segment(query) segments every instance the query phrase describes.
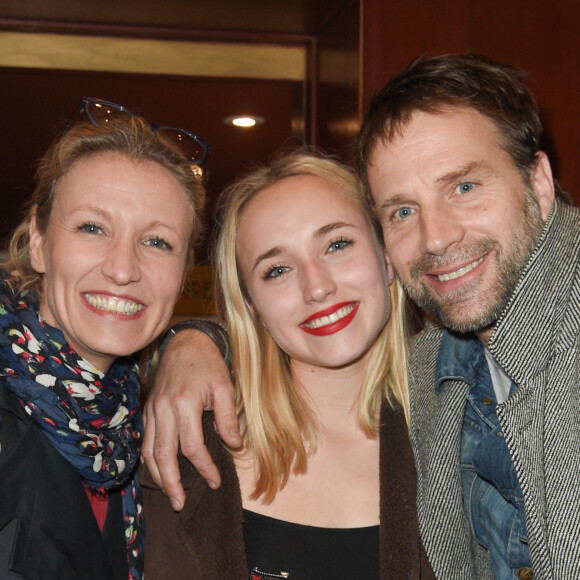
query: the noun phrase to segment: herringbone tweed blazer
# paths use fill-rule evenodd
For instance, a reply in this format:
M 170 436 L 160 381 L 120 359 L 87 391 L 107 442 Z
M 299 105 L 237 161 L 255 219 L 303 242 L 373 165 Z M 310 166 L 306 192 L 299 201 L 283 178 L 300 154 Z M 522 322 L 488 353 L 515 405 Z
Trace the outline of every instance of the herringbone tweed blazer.
M 523 493 L 529 544 L 536 580 L 572 580 L 580 577 L 580 210 L 558 203 L 552 210 L 539 241 L 506 308 L 494 328 L 488 347 L 495 359 L 519 387 L 518 391 L 496 410 Z M 442 328 L 431 327 L 418 336 L 414 344 L 411 362 L 413 378 L 411 386 L 412 443 L 417 465 L 419 522 L 423 543 L 437 577 L 446 580 L 463 579 L 467 580 L 493 578 L 487 552 L 474 541 L 463 507 L 460 466 L 460 440 L 468 385 L 458 380 L 446 380 L 439 394 L 434 389 L 435 367 L 442 335 Z

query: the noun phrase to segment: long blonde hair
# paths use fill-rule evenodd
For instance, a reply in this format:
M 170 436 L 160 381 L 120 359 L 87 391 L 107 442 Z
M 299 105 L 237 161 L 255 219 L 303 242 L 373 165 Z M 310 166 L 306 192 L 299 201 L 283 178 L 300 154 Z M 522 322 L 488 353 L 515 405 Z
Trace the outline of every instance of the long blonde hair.
M 299 474 L 306 472 L 308 453 L 316 449 L 317 425 L 310 406 L 301 394 L 292 376 L 289 357 L 281 350 L 261 323 L 250 303 L 249 296 L 237 262 L 236 244 L 241 216 L 249 201 L 263 190 L 284 179 L 300 175 L 316 176 L 334 184 L 355 199 L 365 213 L 378 245 L 383 244 L 380 227 L 366 203 L 352 171 L 335 160 L 308 152 L 299 151 L 283 156 L 269 166 L 254 171 L 236 182 L 223 192 L 220 207 L 220 229 L 216 246 L 215 261 L 221 312 L 227 322 L 232 348 L 232 362 L 236 380 L 236 408 L 242 424 L 244 448 L 252 453 L 257 463 L 257 479 L 252 498 L 261 497 L 267 503 L 272 501 L 277 491 L 285 486 L 291 473 Z M 400 403 L 408 418 L 407 363 L 407 348 L 404 320 L 404 292 L 396 280 L 390 287 L 391 315 L 374 344 L 358 400 L 357 416 L 360 426 L 368 436 L 376 436 L 378 411 L 382 398 Z

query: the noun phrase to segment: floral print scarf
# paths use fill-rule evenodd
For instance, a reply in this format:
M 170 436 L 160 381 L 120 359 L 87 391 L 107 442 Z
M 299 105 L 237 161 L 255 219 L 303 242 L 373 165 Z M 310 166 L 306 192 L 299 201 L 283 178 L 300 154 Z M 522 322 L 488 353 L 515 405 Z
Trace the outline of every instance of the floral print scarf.
M 144 532 L 141 493 L 136 473 L 143 428 L 139 404 L 139 391 L 140 383 L 135 363 L 127 358 L 118 359 L 105 376 L 76 353 L 67 343 L 62 332 L 39 319 L 37 296 L 30 290 L 15 294 L 6 280 L 6 272 L 0 271 L 0 375 L 4 388 L 16 395 L 25 410 L 38 425 L 54 447 L 79 474 L 88 488 L 103 492 L 121 487 L 125 531 L 130 580 L 140 580 L 143 568 Z

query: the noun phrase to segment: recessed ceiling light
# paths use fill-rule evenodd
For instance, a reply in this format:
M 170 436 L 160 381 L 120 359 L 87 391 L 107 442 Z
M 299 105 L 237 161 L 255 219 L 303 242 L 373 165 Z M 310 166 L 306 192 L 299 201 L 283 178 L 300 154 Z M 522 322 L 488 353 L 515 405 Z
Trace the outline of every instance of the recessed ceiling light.
M 249 128 L 264 123 L 265 119 L 261 117 L 252 115 L 238 115 L 225 118 L 224 121 L 227 124 L 231 124 L 237 127 Z

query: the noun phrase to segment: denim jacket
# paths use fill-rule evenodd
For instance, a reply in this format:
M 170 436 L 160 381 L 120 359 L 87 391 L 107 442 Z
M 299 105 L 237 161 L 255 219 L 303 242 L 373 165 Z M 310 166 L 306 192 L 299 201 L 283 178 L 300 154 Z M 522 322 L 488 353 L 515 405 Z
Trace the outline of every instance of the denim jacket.
M 469 384 L 466 406 L 461 437 L 461 463 L 464 507 L 473 533 L 477 541 L 489 550 L 494 577 L 498 580 L 509 580 L 520 578 L 521 569 L 532 568 L 527 542 L 522 494 L 495 410 L 497 402 L 483 345 L 474 335 L 457 335 L 445 330 L 437 363 L 436 384 L 439 391 L 445 379 L 461 380 Z M 512 383 L 511 394 L 518 388 Z

